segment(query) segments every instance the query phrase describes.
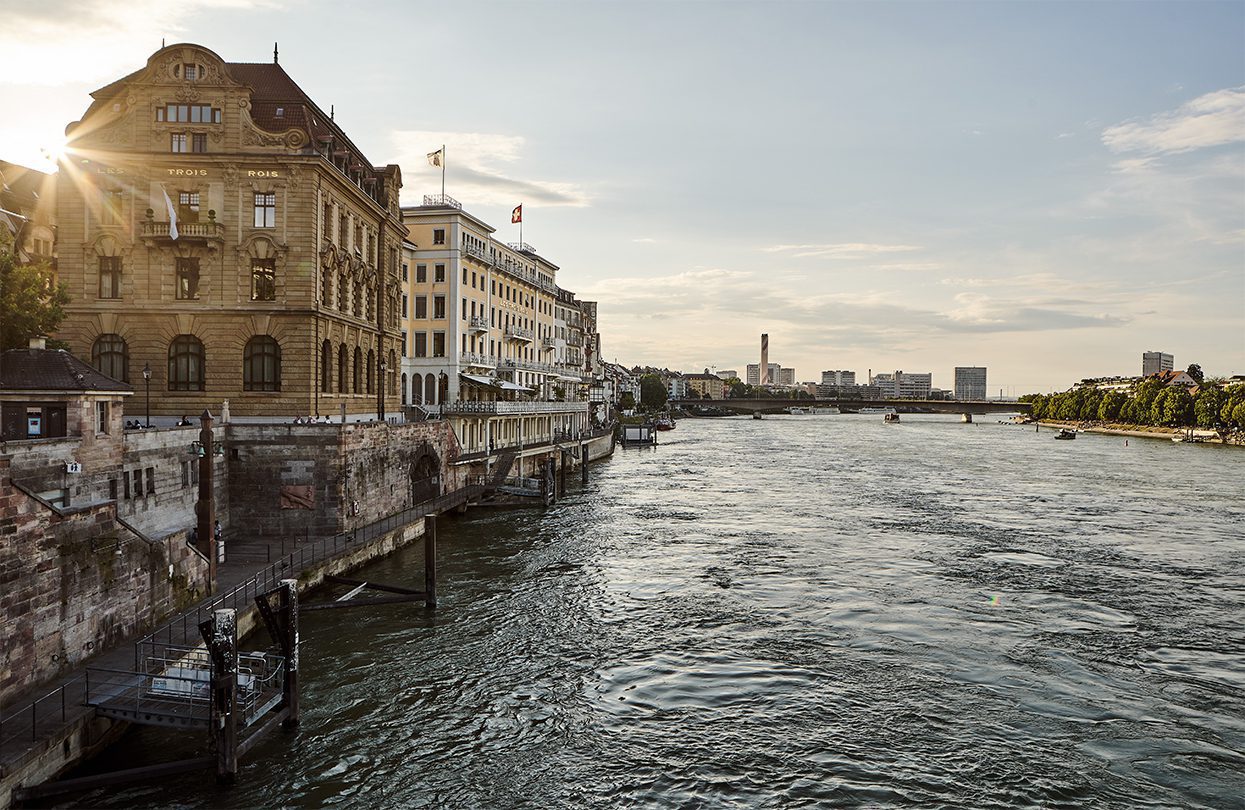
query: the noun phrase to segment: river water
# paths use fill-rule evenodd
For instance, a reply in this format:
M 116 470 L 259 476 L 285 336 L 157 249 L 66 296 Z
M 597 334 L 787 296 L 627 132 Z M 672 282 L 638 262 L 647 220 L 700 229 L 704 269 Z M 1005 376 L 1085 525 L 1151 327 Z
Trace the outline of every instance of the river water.
M 1071 443 L 1017 425 L 961 424 L 954 417 L 905 415 L 897 426 L 864 415 L 685 420 L 654 449 L 627 449 L 592 467 L 590 483 L 550 510 L 479 510 L 439 521 L 439 608 L 405 605 L 303 614 L 303 723 L 296 735 L 275 734 L 246 758 L 236 786 L 226 791 L 200 775 L 79 796 L 76 802 L 106 807 L 748 807 L 1241 807 L 1245 779 L 1245 450 L 1084 434 Z M 143 728 L 107 756 L 117 767 L 189 754 L 186 738 Z M 416 546 L 370 567 L 363 578 L 392 583 L 421 583 L 422 551 Z

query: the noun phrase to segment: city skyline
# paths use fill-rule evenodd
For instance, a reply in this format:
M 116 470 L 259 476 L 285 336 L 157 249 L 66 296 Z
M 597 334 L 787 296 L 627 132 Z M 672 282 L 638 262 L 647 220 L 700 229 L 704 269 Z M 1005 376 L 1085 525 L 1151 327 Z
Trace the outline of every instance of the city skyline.
M 1211 374 L 1245 373 L 1245 70 L 1238 45 L 1245 9 L 1232 3 L 1074 5 L 1000 4 L 645 4 L 569 7 L 562 4 L 370 5 L 350 13 L 368 43 L 322 25 L 333 7 L 317 2 L 232 0 L 224 5 L 189 2 L 174 11 L 154 3 L 45 4 L 6 11 L 7 31 L 0 33 L 0 99 L 23 113 L 0 124 L 0 157 L 49 171 L 40 150 L 52 150 L 89 102 L 88 93 L 140 67 L 162 39 L 200 43 L 233 62 L 269 62 L 276 39 L 282 64 L 313 98 L 335 107 L 337 118 L 374 165 L 401 164 L 406 205 L 440 190 L 441 174 L 424 157 L 445 143 L 447 190 L 513 242 L 519 234 L 506 215 L 523 203 L 526 240 L 574 275 L 576 295 L 598 301 L 605 359 L 695 371 L 756 363 L 756 334 L 770 333 L 772 355 L 810 381 L 826 369 L 933 372 L 936 386 L 950 389 L 957 364 L 990 367 L 990 393 L 1062 390 L 1083 377 L 1131 374 L 1142 351 L 1158 348 Z

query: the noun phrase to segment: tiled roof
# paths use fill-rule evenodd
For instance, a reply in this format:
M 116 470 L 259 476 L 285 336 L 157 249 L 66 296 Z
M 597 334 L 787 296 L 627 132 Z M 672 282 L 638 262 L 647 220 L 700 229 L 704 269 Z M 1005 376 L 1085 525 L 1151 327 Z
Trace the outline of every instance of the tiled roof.
M 133 386 L 107 376 L 63 350 L 33 349 L 16 349 L 4 352 L 0 362 L 0 391 L 35 390 L 133 392 Z

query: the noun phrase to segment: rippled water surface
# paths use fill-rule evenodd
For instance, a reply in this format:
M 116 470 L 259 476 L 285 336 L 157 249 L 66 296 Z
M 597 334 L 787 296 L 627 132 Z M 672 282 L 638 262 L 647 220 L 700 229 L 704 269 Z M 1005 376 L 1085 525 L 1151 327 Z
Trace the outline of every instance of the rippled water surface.
M 102 806 L 587 807 L 826 807 L 849 806 L 1241 807 L 1245 781 L 1245 450 L 1089 435 L 1064 443 L 1022 427 L 907 416 L 895 426 L 870 415 L 682 421 L 657 449 L 627 450 L 592 468 L 590 484 L 550 510 L 480 510 L 440 521 L 439 609 L 408 605 L 303 614 L 303 723 L 296 735 L 275 734 L 246 758 L 237 786 L 226 792 L 197 776 L 77 798 Z M 184 738 L 144 728 L 108 756 L 116 767 L 188 754 Z M 420 583 L 422 552 L 415 547 L 368 568 L 365 579 Z

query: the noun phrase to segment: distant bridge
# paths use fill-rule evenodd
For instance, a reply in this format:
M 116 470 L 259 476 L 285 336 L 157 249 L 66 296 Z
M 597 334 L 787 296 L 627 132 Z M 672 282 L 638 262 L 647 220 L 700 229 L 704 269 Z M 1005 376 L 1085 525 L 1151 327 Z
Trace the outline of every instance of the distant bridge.
M 991 401 L 894 399 L 779 399 L 730 398 L 726 399 L 671 399 L 668 404 L 682 408 L 707 407 L 726 409 L 742 413 L 767 412 L 778 412 L 790 407 L 835 407 L 853 410 L 864 408 L 893 408 L 900 413 L 923 412 L 960 414 L 967 417 L 964 421 L 971 421 L 971 415 L 998 413 L 1030 413 L 1031 407 L 1028 403 Z

